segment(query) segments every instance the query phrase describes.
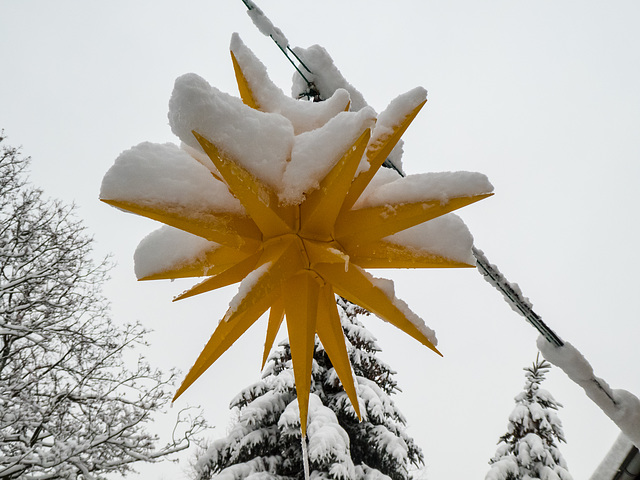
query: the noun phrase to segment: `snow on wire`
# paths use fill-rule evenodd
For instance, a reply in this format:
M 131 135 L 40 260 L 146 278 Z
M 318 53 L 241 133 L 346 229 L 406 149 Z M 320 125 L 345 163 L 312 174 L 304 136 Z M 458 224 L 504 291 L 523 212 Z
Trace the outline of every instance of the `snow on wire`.
M 561 347 L 565 344 L 556 333 L 544 323 L 540 316 L 536 314 L 533 310 L 531 302 L 523 296 L 521 291 L 517 284 L 510 283 L 498 269 L 495 265 L 490 264 L 490 263 L 482 251 L 474 247 L 472 250 L 476 260 L 479 272 L 483 275 L 483 278 L 502 293 L 506 301 L 511 307 L 515 311 L 520 314 L 543 335 L 546 340 L 557 347 Z
M 313 94 L 314 99 L 319 95 L 314 86 L 303 73 L 289 56 L 288 53 L 289 51 L 308 73 L 313 73 L 290 47 L 288 40 L 282 31 L 271 22 L 271 21 L 257 5 L 251 0 L 242 0 L 248 10 L 247 13 L 258 30 L 266 36 L 271 38 L 307 84 L 309 88 L 309 95 Z

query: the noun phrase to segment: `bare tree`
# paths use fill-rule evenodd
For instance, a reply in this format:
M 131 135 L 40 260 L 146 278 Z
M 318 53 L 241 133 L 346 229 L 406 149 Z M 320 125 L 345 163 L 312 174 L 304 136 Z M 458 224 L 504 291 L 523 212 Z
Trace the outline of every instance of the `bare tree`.
M 106 262 L 95 264 L 91 259 L 91 241 L 80 221 L 74 217 L 74 207 L 44 197 L 42 191 L 30 186 L 24 175 L 30 161 L 15 149 L 5 146 L 3 131 L 0 135 L 0 479 L 99 479 L 109 472 L 127 473 L 135 462 L 156 461 L 186 448 L 205 425 L 199 413 L 181 412 L 177 421 L 181 434 L 160 447 L 158 438 L 147 431 L 148 421 L 170 401 L 175 373 L 164 374 L 150 366 L 141 356 L 132 368 L 125 365 L 124 352 L 144 345 L 145 329 L 138 324 L 121 326 L 110 320 L 107 302 L 100 292 L 107 270 Z

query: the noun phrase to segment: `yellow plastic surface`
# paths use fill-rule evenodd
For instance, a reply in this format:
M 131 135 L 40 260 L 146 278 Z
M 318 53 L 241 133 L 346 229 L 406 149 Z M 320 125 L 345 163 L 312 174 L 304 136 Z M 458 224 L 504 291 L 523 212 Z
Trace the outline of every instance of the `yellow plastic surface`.
M 189 216 L 187 212 L 176 213 L 175 207 L 153 207 L 122 201 L 106 199 L 100 199 L 104 202 L 115 207 L 155 220 L 212 241 L 246 252 L 253 253 L 260 244 L 262 235 L 255 223 L 251 218 L 226 212 L 207 212 L 207 216 L 200 214 Z
M 227 269 L 217 275 L 211 277 L 198 284 L 175 298 L 174 301 L 179 300 L 210 291 L 237 283 L 241 281 L 254 270 L 257 262 L 260 257 L 262 252 L 258 252 L 231 266 Z
M 248 106 L 255 109 L 261 109 L 253 94 L 250 87 L 246 77 L 243 72 L 233 52 L 230 52 L 232 60 L 234 71 L 236 78 L 240 95 L 244 103 Z
M 359 245 L 357 249 L 357 254 L 350 260 L 354 263 L 363 268 L 474 268 L 476 265 L 454 261 L 445 257 L 432 253 L 385 241 L 380 241 L 368 244 Z
M 304 270 L 289 279 L 284 286 L 283 293 L 288 292 L 284 297 L 284 302 L 296 388 L 300 412 L 301 432 L 306 433 L 308 406 L 311 383 L 312 366 L 314 350 L 320 281 L 318 277 L 308 270 Z
M 350 209 L 375 175 L 411 123 L 426 103 L 426 99 L 416 107 L 406 113 L 401 122 L 395 125 L 390 131 L 385 134 L 380 136 L 376 143 L 368 146 L 366 152 L 366 160 L 369 164 L 369 168 L 361 172 L 358 176 L 354 178 L 352 185 L 345 199 L 343 207 L 344 210 Z
M 343 212 L 336 224 L 335 231 L 336 240 L 344 246 L 356 246 L 376 241 L 388 236 L 438 217 L 450 212 L 488 197 L 493 194 L 485 194 L 472 196 L 455 197 L 443 202 L 439 200 L 433 200 L 395 205 L 389 205 L 365 208 Z
M 332 289 L 328 284 L 324 283 L 321 288 L 318 305 L 318 318 L 316 324 L 316 331 L 321 342 L 352 404 L 359 419 L 361 419 L 361 415 L 350 362 L 342 329 L 339 315 L 335 307 L 335 296 Z
M 196 259 L 191 262 L 165 268 L 157 273 L 148 275 L 138 280 L 150 280 L 171 279 L 195 277 L 202 277 L 208 275 L 215 275 L 224 271 L 232 266 L 248 257 L 247 253 L 221 245 L 215 245 L 208 250 L 202 252 L 202 257 Z
M 284 306 L 282 298 L 281 296 L 271 305 L 264 350 L 263 354 L 262 367 L 263 370 L 274 342 L 283 320 L 284 320 Z
M 322 181 L 317 189 L 310 193 L 300 208 L 302 220 L 300 231 L 303 238 L 317 238 L 327 241 L 332 241 L 333 226 L 344 202 L 345 197 L 348 192 L 351 182 L 370 137 L 370 130 L 366 129 L 355 141 L 352 147 L 346 151 L 342 157 Z
M 442 355 L 433 344 L 407 317 L 406 313 L 400 310 L 387 295 L 387 294 L 373 283 L 371 277 L 355 265 L 351 265 L 346 270 L 341 264 L 316 264 L 314 269 L 328 282 L 332 284 L 336 293 L 368 310 L 406 333 L 441 356 Z

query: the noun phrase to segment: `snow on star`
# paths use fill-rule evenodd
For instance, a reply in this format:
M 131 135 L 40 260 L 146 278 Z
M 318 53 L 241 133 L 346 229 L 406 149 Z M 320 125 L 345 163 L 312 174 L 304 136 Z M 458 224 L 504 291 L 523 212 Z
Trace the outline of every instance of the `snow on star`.
M 305 433 L 315 335 L 320 339 L 358 415 L 358 399 L 335 301 L 336 293 L 378 315 L 437 353 L 435 334 L 394 293 L 392 281 L 372 277 L 365 268 L 473 267 L 472 237 L 460 219 L 448 213 L 491 195 L 492 187 L 483 174 L 464 172 L 413 175 L 398 179 L 378 170 L 426 101 L 426 91 L 420 87 L 398 97 L 378 117 L 371 108 L 349 112 L 349 94 L 340 88 L 325 103 L 300 102 L 287 97 L 267 77 L 265 68 L 235 36 L 232 41 L 232 57 L 242 99 L 221 92 L 193 73 L 177 78 L 170 104 L 169 121 L 183 145 L 144 143 L 122 153 L 104 177 L 100 197 L 106 204 L 168 224 L 144 239 L 135 253 L 136 271 L 139 280 L 207 276 L 205 280 L 178 296 L 178 300 L 240 282 L 239 291 L 174 397 L 177 398 L 243 334 L 265 311 L 270 310 L 263 359 L 267 358 L 282 321 L 286 319 L 301 417 L 301 430 Z

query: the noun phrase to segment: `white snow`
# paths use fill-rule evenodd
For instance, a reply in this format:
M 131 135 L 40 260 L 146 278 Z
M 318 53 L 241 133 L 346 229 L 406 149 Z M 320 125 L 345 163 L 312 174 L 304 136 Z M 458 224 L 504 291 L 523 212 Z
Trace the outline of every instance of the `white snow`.
M 382 135 L 388 135 L 393 127 L 400 124 L 408 114 L 426 100 L 427 96 L 427 91 L 422 87 L 417 87 L 407 92 L 400 95 L 390 102 L 386 109 L 380 113 L 372 139 L 372 144 L 379 140 Z
M 537 345 L 546 360 L 562 369 L 572 380 L 584 389 L 586 393 L 620 429 L 636 447 L 640 448 L 640 399 L 628 391 L 619 389 L 611 389 L 605 381 L 595 376 L 591 366 L 581 353 L 577 349 L 567 342 L 561 347 L 555 347 L 542 336 L 537 339 Z
M 350 479 L 355 478 L 355 468 L 351 458 L 349 437 L 345 430 L 341 427 L 333 410 L 323 405 L 321 399 L 314 393 L 309 394 L 307 437 L 309 460 L 312 466 L 316 463 L 331 463 L 330 472 L 332 478 L 343 479 Z M 295 398 L 286 408 L 278 420 L 278 427 L 284 432 L 292 432 L 299 429 L 300 421 L 299 403 Z
M 479 270 L 485 280 L 502 293 L 503 297 L 513 311 L 528 318 L 524 311 L 525 310 L 533 311 L 533 305 L 529 298 L 524 296 L 520 287 L 517 283 L 509 282 L 503 274 L 499 270 L 496 265 L 490 264 L 483 251 L 476 249 L 475 255 L 478 257 L 477 266 L 484 265 L 485 267 L 479 267 Z M 485 268 L 492 270 L 490 275 Z
M 187 153 L 171 143 L 159 144 L 144 142 L 120 154 L 113 165 L 104 176 L 100 193 L 102 199 L 134 202 L 138 204 L 178 211 L 190 216 L 195 213 L 225 212 L 244 213 L 243 207 L 229 192 L 225 185 L 215 179 L 207 169 L 197 162 Z
M 378 115 L 377 122 L 372 134 L 369 146 L 374 148 L 393 132 L 393 128 L 400 125 L 405 118 L 417 107 L 426 100 L 427 92 L 423 87 L 417 87 L 407 92 L 400 95 L 390 102 L 386 109 Z M 400 139 L 388 157 L 396 167 L 402 170 L 402 153 L 403 141 Z M 365 155 L 358 169 L 358 173 L 368 170 L 370 166 Z M 397 172 L 393 172 L 397 176 Z
M 343 112 L 338 114 L 322 127 L 312 131 L 301 134 L 296 137 L 290 161 L 285 170 L 279 197 L 284 204 L 293 204 L 300 203 L 304 197 L 304 193 L 318 187 L 320 182 L 348 149 L 367 128 L 372 128 L 375 122 L 375 112 L 370 108 L 366 108 L 358 112 Z
M 168 226 L 164 226 L 152 232 L 141 241 L 134 254 L 134 266 L 136 277 L 140 279 L 153 275 L 189 266 L 202 269 L 202 274 L 206 276 L 206 255 L 220 248 L 219 244 Z
M 367 104 L 362 94 L 351 84 L 346 80 L 335 65 L 332 59 L 326 50 L 317 44 L 305 49 L 297 47 L 294 51 L 311 71 L 308 75 L 305 70 L 305 76 L 315 85 L 322 95 L 322 99 L 331 97 L 337 90 L 341 88 L 346 90 L 349 94 L 351 99 L 351 111 L 357 111 L 367 106 Z M 299 98 L 309 89 L 303 78 L 296 72 L 293 76 L 292 95 L 295 98 Z
M 361 411 L 364 415 L 368 415 L 367 420 L 373 423 L 385 423 L 385 416 L 393 418 L 397 413 L 392 400 L 382 390 L 375 382 L 364 377 L 358 375 L 356 387 L 359 400 L 361 403 Z
M 390 477 L 382 473 L 378 470 L 374 468 L 369 467 L 365 464 L 356 466 L 356 478 L 362 480 L 391 480 Z
M 613 479 L 623 462 L 630 452 L 633 447 L 633 445 L 629 439 L 621 432 L 609 451 L 598 466 L 590 478 L 590 480 L 609 480 Z
M 239 98 L 231 96 L 218 90 L 196 74 L 186 74 L 176 80 L 169 106 L 169 121 L 173 132 L 185 143 L 197 150 L 202 150 L 192 133 L 193 129 L 220 148 L 222 154 L 227 155 L 255 176 L 276 188 L 281 181 L 282 175 L 293 145 L 294 134 L 291 122 L 279 114 L 261 112 L 245 105 Z
M 370 192 L 376 191 L 380 186 L 396 181 L 399 177 L 398 173 L 394 170 L 386 168 L 380 168 L 376 173 L 367 186 L 365 192 L 369 191 Z M 358 173 L 363 170 L 362 166 L 366 165 L 368 170 L 368 162 L 363 160 L 360 164 Z
M 395 296 L 395 287 L 393 281 L 388 279 L 375 277 L 371 275 L 368 272 L 364 271 L 362 272 L 369 277 L 375 287 L 379 289 L 390 299 L 393 304 L 435 347 L 437 344 L 437 340 L 435 332 L 426 325 L 423 319 L 413 312 L 405 302 Z
M 256 284 L 260 279 L 264 275 L 268 272 L 273 262 L 267 262 L 254 270 L 245 277 L 241 282 L 237 293 L 230 302 L 228 310 L 223 319 L 223 321 L 227 321 L 230 317 L 237 309 L 246 296 L 251 292 Z
M 510 478 L 515 478 L 519 474 L 519 470 L 516 458 L 512 455 L 509 455 L 492 464 L 491 468 L 485 477 L 485 480 L 507 480 Z
M 307 430 L 308 439 L 309 455 L 311 461 L 320 461 L 327 458 L 336 457 L 343 461 L 350 457 L 341 458 L 345 453 L 349 451 L 349 437 L 339 424 L 335 413 L 329 408 L 323 405 L 321 399 L 315 394 L 310 394 L 309 401 L 309 422 Z
M 183 142 L 180 142 L 180 148 L 191 156 L 200 163 L 212 173 L 217 179 L 222 179 L 221 175 L 211 160 L 206 153 L 201 150 L 196 149 Z
M 301 101 L 285 95 L 283 91 L 273 83 L 269 77 L 265 66 L 242 41 L 237 33 L 233 33 L 230 48 L 242 70 L 247 81 L 251 88 L 254 99 L 261 110 L 267 112 L 278 113 L 289 119 L 293 125 L 295 135 L 308 131 L 313 130 L 322 126 L 337 114 L 346 110 L 350 102 L 349 93 L 343 89 L 338 89 L 328 98 L 322 102 Z
M 466 197 L 493 192 L 493 187 L 484 174 L 473 172 L 430 172 L 432 173 L 416 174 L 398 178 L 393 181 L 379 185 L 375 188 L 367 188 L 353 207 L 360 208 L 417 202 L 436 201 L 443 203 L 454 197 Z
M 384 238 L 385 241 L 414 249 L 418 253 L 426 253 L 441 256 L 454 261 L 474 265 L 475 261 L 472 252 L 473 238 L 468 228 L 461 218 L 454 214 L 447 214 Z
M 285 50 L 289 44 L 288 40 L 281 30 L 273 25 L 271 21 L 255 3 L 251 0 L 243 0 L 248 8 L 247 12 L 254 24 L 261 33 L 272 38 L 281 49 Z
M 306 49 L 298 48 L 294 49 L 313 73 L 304 74 L 320 94 L 323 99 L 329 98 L 340 89 L 348 91 L 351 98 L 351 111 L 358 111 L 368 106 L 362 94 L 346 80 L 334 63 L 327 51 L 319 45 L 315 45 Z M 405 115 L 426 99 L 426 91 L 420 86 L 394 99 L 387 108 L 387 112 L 380 115 L 379 120 L 380 125 L 373 135 L 373 141 L 377 142 L 382 135 L 388 132 L 390 127 L 400 122 Z M 294 98 L 299 98 L 309 91 L 309 87 L 305 80 L 296 72 L 293 77 L 292 94 Z M 400 140 L 388 156 L 396 168 L 402 170 L 402 164 L 401 160 L 404 140 Z M 364 160 L 359 170 L 368 170 L 368 164 Z
M 400 95 L 390 102 L 386 109 L 379 114 L 376 125 L 371 138 L 370 145 L 373 147 L 377 146 L 386 137 L 392 133 L 394 127 L 400 125 L 405 118 L 417 107 L 426 100 L 427 92 L 423 87 L 417 87 L 407 92 Z M 401 160 L 402 154 L 403 141 L 401 139 L 396 145 L 388 157 L 397 168 L 401 168 L 402 164 Z M 359 170 L 366 170 L 370 167 L 364 158 L 361 164 Z

